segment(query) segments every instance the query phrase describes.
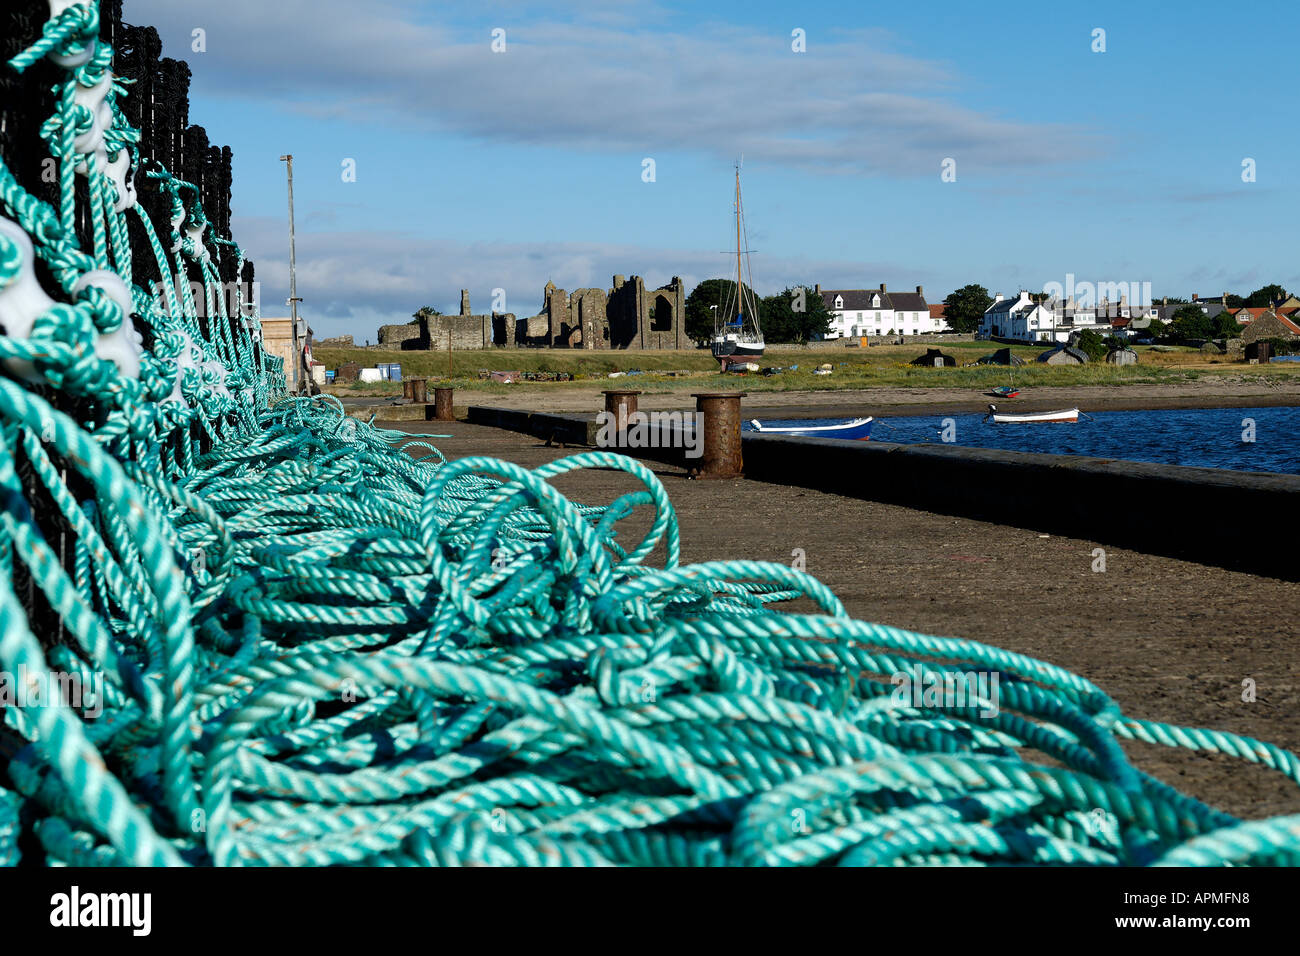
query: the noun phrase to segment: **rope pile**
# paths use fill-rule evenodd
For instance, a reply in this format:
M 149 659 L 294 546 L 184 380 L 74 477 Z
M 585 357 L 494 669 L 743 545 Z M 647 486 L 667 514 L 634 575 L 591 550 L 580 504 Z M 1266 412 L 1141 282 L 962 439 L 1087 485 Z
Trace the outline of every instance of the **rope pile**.
M 482 457 L 446 461 L 431 444 L 347 418 L 337 401 L 285 396 L 282 368 L 259 349 L 257 316 L 199 316 L 183 295 L 163 309 L 132 281 L 120 182 L 104 172 L 133 147 L 109 94 L 102 142 L 77 142 L 90 122 L 72 91 L 49 127 L 60 171 L 83 169 L 102 241 L 82 252 L 62 210 L 39 204 L 0 166 L 0 201 L 12 227 L 0 231 L 0 490 L 0 667 L 27 700 L 0 700 L 0 864 L 123 865 L 877 865 L 1026 863 L 1099 865 L 1300 864 L 1300 816 L 1243 823 L 1165 785 L 1134 766 L 1120 747 L 1124 739 L 1230 754 L 1300 780 L 1300 762 L 1291 752 L 1235 735 L 1126 718 L 1101 690 L 1065 669 L 975 642 L 931 637 L 851 619 L 833 593 L 809 574 L 783 565 L 741 561 L 681 566 L 677 518 L 660 482 L 638 462 L 601 451 L 530 469 Z M 161 273 L 199 268 L 214 299 L 212 258 L 239 252 L 203 237 L 203 215 L 186 184 L 160 172 L 148 181 L 174 198 L 170 254 L 144 217 Z M 68 85 L 102 84 L 112 57 L 94 37 L 94 3 L 61 3 L 40 42 L 11 66 L 52 54 L 68 61 Z M 586 467 L 624 471 L 638 488 L 599 508 L 569 502 L 550 481 Z M 4 297 L 32 277 L 36 256 L 65 301 Z M 899 694 L 899 675 L 943 693 Z

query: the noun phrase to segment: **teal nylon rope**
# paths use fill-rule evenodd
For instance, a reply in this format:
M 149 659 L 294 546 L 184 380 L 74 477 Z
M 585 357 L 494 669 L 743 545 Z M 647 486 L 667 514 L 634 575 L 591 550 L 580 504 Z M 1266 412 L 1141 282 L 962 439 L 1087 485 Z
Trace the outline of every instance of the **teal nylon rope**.
M 48 55 L 73 58 L 43 137 L 60 171 L 58 208 L 39 203 L 0 163 L 0 213 L 24 235 L 0 228 L 0 302 L 8 321 L 0 346 L 0 712 L 15 755 L 0 770 L 0 866 L 16 865 L 20 837 L 46 865 L 769 865 L 1296 865 L 1300 860 L 1300 817 L 1242 822 L 1164 784 L 1134 766 L 1120 745 L 1128 740 L 1234 756 L 1300 782 L 1300 759 L 1286 750 L 1226 732 L 1128 718 L 1097 686 L 1057 666 L 975 642 L 923 635 L 852 619 L 826 585 L 793 568 L 748 560 L 683 566 L 677 517 L 661 483 L 639 462 L 600 451 L 530 469 L 480 456 L 449 461 L 428 441 L 348 419 L 337 400 L 288 397 L 281 362 L 260 351 L 260 319 L 240 302 L 226 315 L 220 264 L 243 265 L 238 245 L 202 235 L 206 218 L 195 187 L 161 170 L 140 185 L 166 194 L 175 217 L 160 232 L 109 172 L 140 140 L 117 107 L 118 82 L 104 86 L 109 126 L 77 99 L 111 76 L 112 51 L 99 43 L 97 3 L 72 5 L 9 67 L 21 71 Z M 599 507 L 568 501 L 551 482 L 579 469 L 617 469 L 634 489 Z M 45 650 L 12 583 L 18 565 L 62 628 L 62 645 Z M 141 222 L 157 271 L 133 276 L 126 216 Z M 9 295 L 31 279 L 38 258 L 59 287 L 59 300 Z M 88 177 L 92 249 L 77 245 L 78 176 Z M 960 692 L 919 699 L 894 693 L 902 673 Z M 152 349 L 130 348 L 128 312 L 152 334 Z M 174 275 L 202 277 L 202 295 L 172 285 Z

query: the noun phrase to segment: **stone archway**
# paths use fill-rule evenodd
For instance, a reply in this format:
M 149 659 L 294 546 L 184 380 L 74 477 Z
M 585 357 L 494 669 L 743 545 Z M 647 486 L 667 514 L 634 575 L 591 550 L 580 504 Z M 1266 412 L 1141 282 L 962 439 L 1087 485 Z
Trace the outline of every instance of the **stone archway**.
M 670 298 L 665 295 L 657 295 L 652 309 L 649 330 L 656 333 L 665 333 L 672 332 L 674 327 L 674 307 Z

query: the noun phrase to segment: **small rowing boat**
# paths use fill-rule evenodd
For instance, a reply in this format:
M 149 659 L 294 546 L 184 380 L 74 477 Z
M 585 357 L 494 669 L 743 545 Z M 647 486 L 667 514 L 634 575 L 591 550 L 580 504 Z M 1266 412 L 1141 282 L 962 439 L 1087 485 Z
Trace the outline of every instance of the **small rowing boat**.
M 1015 398 L 1019 396 L 1020 392 L 1019 388 L 1009 385 L 1007 386 L 999 386 L 990 390 L 989 394 L 999 397 L 1006 398 Z
M 869 440 L 873 418 L 869 417 L 849 420 L 827 425 L 766 425 L 758 420 L 751 420 L 749 424 L 753 432 L 789 437 L 828 438 L 848 440 Z
M 991 418 L 994 423 L 1001 424 L 1040 423 L 1077 423 L 1080 413 L 1078 408 L 1064 410 L 1032 413 L 1010 414 L 999 414 L 995 405 L 989 404 L 989 414 L 986 419 Z

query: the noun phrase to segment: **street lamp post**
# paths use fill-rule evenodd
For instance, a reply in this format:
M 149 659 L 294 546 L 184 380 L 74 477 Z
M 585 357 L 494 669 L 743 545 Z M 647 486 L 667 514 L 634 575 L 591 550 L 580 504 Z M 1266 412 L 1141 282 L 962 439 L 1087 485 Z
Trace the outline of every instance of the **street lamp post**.
M 296 242 L 293 185 L 293 155 L 289 154 L 280 157 L 280 161 L 287 163 L 288 191 L 288 202 L 290 254 L 290 297 L 293 352 L 292 369 L 292 392 L 300 391 L 302 387 L 302 357 L 299 344 L 298 325 L 298 304 L 301 300 L 296 294 Z

